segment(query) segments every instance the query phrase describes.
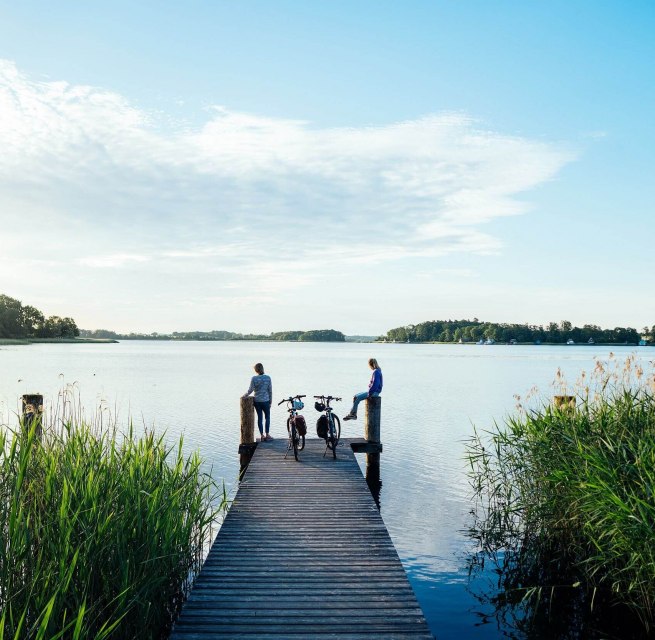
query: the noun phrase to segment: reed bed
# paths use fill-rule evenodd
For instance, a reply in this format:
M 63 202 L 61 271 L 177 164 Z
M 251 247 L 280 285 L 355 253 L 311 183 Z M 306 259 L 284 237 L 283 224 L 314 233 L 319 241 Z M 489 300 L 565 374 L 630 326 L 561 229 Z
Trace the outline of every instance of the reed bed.
M 123 435 L 115 428 L 103 429 L 70 420 L 71 410 L 65 411 L 39 437 L 36 422 L 29 429 L 0 427 L 0 631 L 0 640 L 29 638 L 44 639 L 164 638 L 189 587 L 191 577 L 199 570 L 208 533 L 217 511 L 226 506 L 214 482 L 202 470 L 198 454 L 184 455 L 182 438 L 172 447 L 150 430 L 137 435 L 131 426 Z
M 632 357 L 623 362 L 599 362 L 591 376 L 582 375 L 575 388 L 576 404 L 557 407 L 545 402 L 536 409 L 519 411 L 486 433 L 477 431 L 468 445 L 470 477 L 476 500 L 475 521 L 471 533 L 480 545 L 480 557 L 496 561 L 502 605 L 520 607 L 519 619 L 543 614 L 538 605 L 547 603 L 549 609 L 557 599 L 568 607 L 566 625 L 583 624 L 593 618 L 593 625 L 599 625 L 600 608 L 610 615 L 627 608 L 640 620 L 644 634 L 652 628 L 655 614 L 655 375 L 645 373 Z M 618 637 L 630 637 L 625 629 Z

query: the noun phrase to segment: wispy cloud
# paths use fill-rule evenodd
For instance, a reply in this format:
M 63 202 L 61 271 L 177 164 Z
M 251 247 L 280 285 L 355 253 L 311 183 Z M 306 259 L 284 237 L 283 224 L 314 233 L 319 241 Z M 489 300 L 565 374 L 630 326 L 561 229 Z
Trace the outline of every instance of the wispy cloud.
M 570 150 L 557 145 L 486 131 L 464 114 L 445 113 L 381 127 L 319 129 L 308 122 L 237 113 L 218 106 L 199 130 L 165 130 L 154 115 L 134 107 L 127 98 L 100 88 L 31 79 L 10 61 L 0 61 L 0 212 L 6 251 L 15 261 L 24 259 L 24 229 L 37 229 L 41 238 L 40 258 L 56 261 L 61 270 L 87 268 L 137 271 L 156 289 L 158 276 L 165 276 L 166 288 L 183 287 L 184 276 L 202 278 L 205 297 L 221 299 L 227 286 L 235 297 L 239 283 L 249 291 L 282 291 L 289 282 L 305 285 L 336 278 L 348 278 L 361 264 L 391 264 L 413 259 L 435 259 L 455 253 L 489 254 L 502 251 L 502 243 L 484 226 L 496 219 L 529 211 L 525 193 L 551 179 L 574 156 Z
M 109 255 L 99 255 L 91 257 L 81 258 L 78 261 L 80 265 L 97 268 L 119 268 L 129 264 L 147 262 L 151 259 L 147 256 L 131 254 L 111 254 Z

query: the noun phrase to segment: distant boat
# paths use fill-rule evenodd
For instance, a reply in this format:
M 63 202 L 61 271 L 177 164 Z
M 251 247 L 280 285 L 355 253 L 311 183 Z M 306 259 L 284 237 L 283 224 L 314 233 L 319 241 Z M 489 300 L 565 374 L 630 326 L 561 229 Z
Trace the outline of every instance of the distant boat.
M 494 340 L 489 338 L 490 339 L 485 340 L 483 344 L 486 345 L 491 345 L 495 344 L 495 342 Z
M 570 338 L 569 338 L 566 343 L 568 345 L 575 345 L 575 342 Z
M 588 341 L 588 344 L 595 344 L 595 342 L 593 338 L 594 337 L 590 337 Z
M 484 340 L 482 339 L 481 339 L 476 342 L 477 345 L 481 345 L 485 344 Z
M 517 340 L 513 338 L 509 340 L 509 344 L 511 345 L 515 345 L 517 344 Z
M 639 342 L 639 346 L 645 346 L 647 345 L 647 341 L 645 339 L 641 339 Z

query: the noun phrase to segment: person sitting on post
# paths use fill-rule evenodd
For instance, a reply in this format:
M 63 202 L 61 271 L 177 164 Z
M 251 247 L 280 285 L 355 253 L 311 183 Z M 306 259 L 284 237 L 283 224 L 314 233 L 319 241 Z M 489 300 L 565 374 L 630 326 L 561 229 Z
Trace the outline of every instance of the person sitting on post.
M 381 369 L 376 359 L 371 357 L 368 362 L 369 366 L 373 370 L 368 387 L 368 391 L 359 393 L 353 396 L 353 405 L 349 413 L 343 417 L 344 421 L 357 419 L 357 409 L 360 402 L 365 399 L 372 397 L 379 397 L 382 390 L 383 382 L 383 378 Z

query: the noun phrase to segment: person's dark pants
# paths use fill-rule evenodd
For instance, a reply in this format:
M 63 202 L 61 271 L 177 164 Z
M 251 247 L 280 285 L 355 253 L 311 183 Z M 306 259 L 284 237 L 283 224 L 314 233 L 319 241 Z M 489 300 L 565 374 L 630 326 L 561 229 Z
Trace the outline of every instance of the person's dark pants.
M 268 436 L 270 427 L 270 414 L 271 402 L 262 402 L 254 401 L 254 407 L 257 413 L 258 425 L 259 432 L 263 435 L 263 417 L 265 417 L 265 432 Z

